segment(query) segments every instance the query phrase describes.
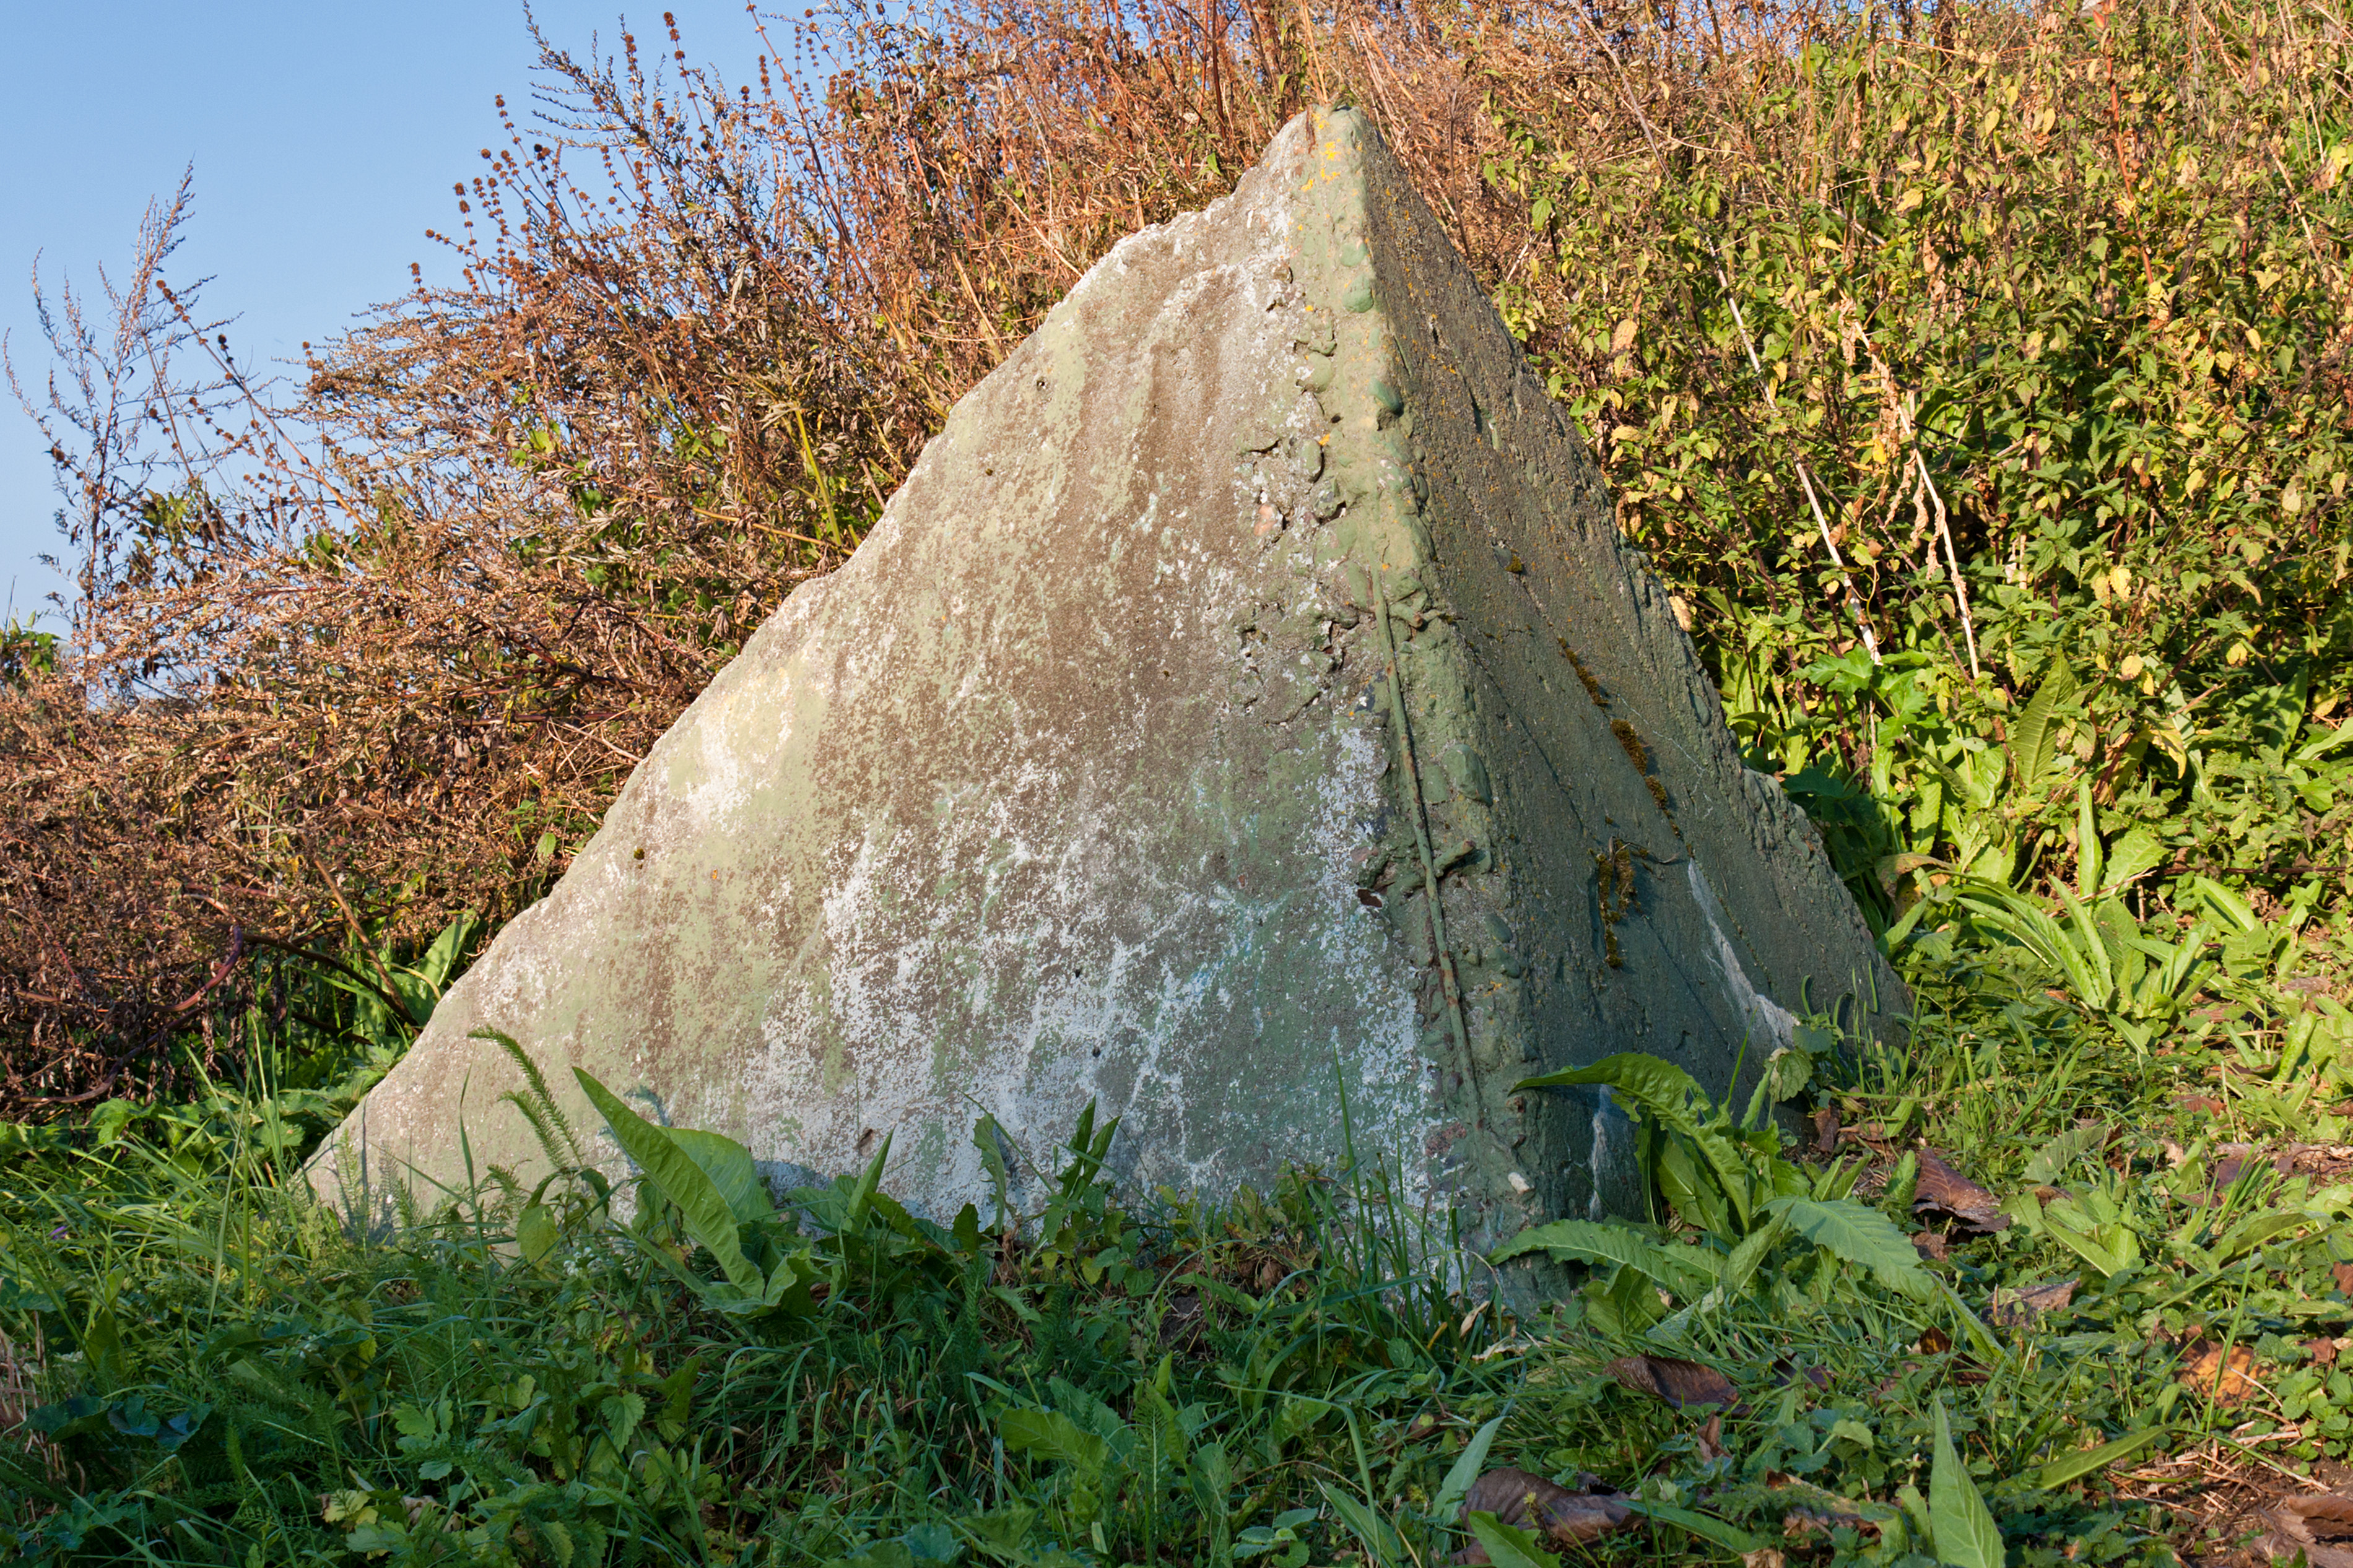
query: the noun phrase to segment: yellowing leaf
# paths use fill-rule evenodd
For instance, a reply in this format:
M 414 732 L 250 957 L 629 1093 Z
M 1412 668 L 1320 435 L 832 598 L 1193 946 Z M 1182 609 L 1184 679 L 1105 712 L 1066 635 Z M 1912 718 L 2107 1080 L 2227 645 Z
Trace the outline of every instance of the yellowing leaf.
M 552 1252 L 560 1237 L 560 1228 L 551 1210 L 543 1203 L 532 1203 L 522 1211 L 516 1222 L 514 1236 L 524 1262 L 536 1266 Z

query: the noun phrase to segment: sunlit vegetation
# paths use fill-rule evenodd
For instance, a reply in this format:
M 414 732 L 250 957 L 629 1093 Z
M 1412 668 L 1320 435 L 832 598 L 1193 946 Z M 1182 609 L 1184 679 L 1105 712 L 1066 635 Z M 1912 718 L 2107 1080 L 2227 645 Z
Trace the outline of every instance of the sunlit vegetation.
M 11 1123 L 0 1204 L 0 1538 L 28 1562 L 927 1564 L 1683 1561 L 2048 1563 L 2345 1549 L 2353 1403 L 2353 1021 L 2348 319 L 2353 154 L 2342 24 L 2319 5 L 2112 0 L 2081 8 L 1148 4 L 1118 12 L 1018 0 L 895 22 L 842 10 L 777 25 L 761 81 L 721 83 L 674 37 L 601 63 L 546 51 L 548 100 L 458 189 L 459 288 L 417 290 L 278 383 L 239 362 L 167 268 L 185 205 L 162 203 L 106 298 L 52 303 L 58 371 L 44 412 L 66 487 L 71 634 L 0 633 L 0 1081 Z M 1807 1020 L 1749 1104 L 1713 1107 L 1662 1063 L 1618 1056 L 1587 1070 L 1640 1118 L 1651 1212 L 1540 1225 L 1493 1259 L 1465 1258 L 1379 1152 L 1238 1194 L 1122 1192 L 1103 1177 L 1108 1122 L 1006 1166 L 993 1205 L 919 1217 L 892 1201 L 884 1160 L 827 1188 L 769 1194 L 733 1150 L 612 1117 L 643 1176 L 613 1190 L 542 1094 L 524 1100 L 560 1174 L 531 1189 L 495 1171 L 387 1235 L 358 1235 L 309 1197 L 298 1162 L 402 1051 L 487 931 L 545 889 L 644 750 L 795 583 L 841 560 L 944 414 L 1121 235 L 1219 195 L 1289 114 L 1330 100 L 1356 103 L 1396 147 L 1611 479 L 1621 524 L 1667 578 L 1750 759 L 1802 803 L 1915 999 L 1902 1043 Z

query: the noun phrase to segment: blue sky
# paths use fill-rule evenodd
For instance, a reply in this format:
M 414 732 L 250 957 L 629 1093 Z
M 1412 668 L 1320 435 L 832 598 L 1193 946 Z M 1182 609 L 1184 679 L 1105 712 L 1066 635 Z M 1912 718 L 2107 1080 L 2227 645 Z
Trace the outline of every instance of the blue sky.
M 527 109 L 533 54 L 516 0 L 187 4 L 187 0 L 0 0 L 0 323 L 29 392 L 48 363 L 32 309 L 29 279 L 37 253 L 50 286 L 69 276 L 96 294 L 96 265 L 125 270 L 142 208 L 195 163 L 194 224 L 167 276 L 179 282 L 211 274 L 207 313 L 241 316 L 229 336 L 241 362 L 288 358 L 350 324 L 353 313 L 403 292 L 413 260 L 433 279 L 452 277 L 425 229 L 456 226 L 452 184 L 479 171 L 480 148 L 502 145 L 493 98 Z M 34 563 L 37 554 L 59 552 L 48 460 L 33 423 L 0 394 L 0 601 L 11 594 L 19 615 L 62 582 Z M 651 45 L 665 8 L 676 13 L 690 58 L 718 64 L 731 81 L 754 80 L 759 46 L 740 0 L 671 0 L 626 13 L 630 29 Z M 622 14 L 617 0 L 541 0 L 535 15 L 555 40 L 584 53 L 592 36 L 617 48 Z

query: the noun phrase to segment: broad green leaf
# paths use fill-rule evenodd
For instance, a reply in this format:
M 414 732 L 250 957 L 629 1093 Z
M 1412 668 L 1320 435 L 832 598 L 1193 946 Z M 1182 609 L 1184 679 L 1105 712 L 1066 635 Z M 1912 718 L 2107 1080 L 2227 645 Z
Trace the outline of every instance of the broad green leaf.
M 1451 1518 L 1484 1468 L 1487 1455 L 1505 1417 L 1498 1415 L 1483 1425 L 1473 1436 L 1445 1477 L 1430 1511 L 1440 1519 Z
M 885 1136 L 880 1147 L 851 1189 L 845 1209 L 844 1230 L 855 1230 L 861 1226 L 876 1195 L 880 1181 L 892 1148 L 893 1134 Z
M 1484 1550 L 1493 1568 L 1558 1568 L 1558 1559 L 1542 1550 L 1532 1534 L 1500 1522 L 1492 1512 L 1473 1511 L 1466 1521 L 1472 1536 Z
M 734 1316 L 754 1317 L 776 1311 L 791 1317 L 806 1316 L 817 1309 L 812 1289 L 821 1273 L 814 1249 L 805 1246 L 777 1260 L 768 1271 L 764 1288 L 755 1292 L 738 1292 L 731 1287 L 706 1290 L 706 1300 L 719 1310 Z
M 736 1219 L 722 1190 L 669 1131 L 644 1120 L 584 1069 L 575 1068 L 575 1075 L 622 1147 L 659 1196 L 680 1209 L 689 1236 L 712 1254 L 731 1284 L 744 1291 L 761 1291 L 766 1281 L 742 1251 Z
M 1691 1121 L 1689 1108 L 1695 1099 L 1704 1104 L 1704 1097 L 1696 1081 L 1684 1070 L 1661 1059 L 1640 1053 L 1629 1052 L 1612 1055 L 1583 1068 L 1567 1069 L 1525 1079 L 1514 1085 L 1514 1093 L 1537 1089 L 1593 1085 L 1607 1086 L 1624 1098 L 1653 1112 L 1672 1126 Z
M 2232 890 L 2207 877 L 2192 875 L 2177 886 L 2194 896 L 2232 929 L 2242 933 L 2258 933 L 2263 931 L 2264 923 L 2254 912 L 2247 900 Z
M 1713 1110 L 1696 1081 L 1679 1067 L 1640 1052 L 1618 1053 L 1585 1067 L 1525 1079 L 1514 1086 L 1514 1091 L 1588 1085 L 1605 1087 L 1662 1126 L 1684 1136 L 1713 1172 L 1721 1190 L 1736 1213 L 1741 1230 L 1751 1221 L 1749 1164 L 1720 1131 L 1722 1117 Z M 1704 1122 L 1694 1106 L 1707 1110 L 1710 1121 Z
M 1833 1423 L 1826 1436 L 1833 1439 L 1843 1439 L 1853 1443 L 1865 1451 L 1873 1450 L 1876 1447 L 1876 1434 L 1872 1428 L 1852 1418 L 1841 1418 Z
M 111 1099 L 100 1104 L 90 1114 L 90 1124 L 95 1131 L 96 1147 L 106 1148 L 121 1140 L 124 1128 L 150 1112 L 153 1108 L 127 1099 Z
M 1694 1248 L 1662 1247 L 1622 1225 L 1582 1220 L 1557 1220 L 1520 1232 L 1490 1256 L 1498 1262 L 1541 1249 L 1556 1258 L 1592 1264 L 1620 1264 L 1674 1290 L 1684 1291 L 1704 1288 L 1714 1276 L 1715 1256 Z
M 774 1204 L 747 1148 L 724 1135 L 701 1130 L 666 1129 L 673 1142 L 709 1176 L 739 1224 L 754 1223 L 774 1213 Z
M 1770 1221 L 1740 1241 L 1725 1262 L 1717 1287 L 1709 1293 L 1708 1300 L 1713 1304 L 1745 1292 L 1771 1249 L 1783 1238 L 1788 1225 L 1785 1215 L 1775 1215 Z
M 1781 1197 L 1767 1204 L 1767 1211 L 1786 1220 L 1793 1230 L 1849 1263 L 1866 1269 L 1886 1288 L 1916 1300 L 1927 1300 L 1934 1292 L 1934 1279 L 1922 1268 L 1917 1252 L 1908 1238 L 1884 1215 L 1850 1198 L 1824 1201 L 1801 1197 Z
M 1673 1524 L 1734 1552 L 1746 1554 L 1762 1550 L 1767 1542 L 1727 1522 L 1706 1514 L 1662 1503 L 1636 1501 L 1626 1504 L 1631 1512 L 1662 1522 Z
M 2268 1240 L 2307 1225 L 2319 1223 L 2314 1216 L 2301 1211 L 2272 1211 L 2253 1215 L 2237 1224 L 2209 1248 L 2217 1265 L 2228 1264 Z
M 1359 1543 L 1371 1568 L 1403 1568 L 1405 1554 L 1403 1543 L 1393 1525 L 1370 1507 L 1331 1484 L 1321 1483 L 1322 1493 L 1335 1516 Z M 1437 1510 L 1441 1518 L 1452 1510 L 1450 1505 Z
M 2071 915 L 2065 931 L 2073 966 L 2089 978 L 2077 980 L 2078 997 L 2087 1005 L 2105 1011 L 2113 1005 L 2116 989 L 2114 970 L 2094 911 L 2063 885 L 2055 889 Z
M 1891 957 L 1927 915 L 1944 910 L 1946 904 L 1942 898 L 1932 893 L 1917 900 L 1877 941 L 1882 953 Z
M 2081 1005 L 2105 1012 L 2113 999 L 2113 982 L 2105 950 L 2091 917 L 2065 889 L 2057 889 L 2080 917 L 2070 925 L 2063 925 L 2016 890 L 1977 878 L 1964 879 L 1959 901 L 1982 921 L 2011 938 L 2065 978 L 2073 999 Z
M 2002 1537 L 1985 1502 L 1952 1444 L 1947 1410 L 1940 1395 L 1936 1403 L 1928 1510 L 1936 1553 L 1940 1562 L 1960 1568 L 2005 1568 Z
M 2078 872 L 2077 889 L 2080 897 L 2087 901 L 2098 898 L 2105 885 L 2105 852 L 2098 835 L 2096 816 L 2090 779 L 2079 783 L 2078 816 Z
M 2135 1456 L 2167 1436 L 2171 1428 L 2158 1426 L 2143 1429 L 2098 1447 L 2064 1455 L 2043 1467 L 2037 1482 L 2044 1489 L 2052 1489 Z
M 2021 787 L 2030 795 L 2040 795 L 2044 788 L 2044 777 L 2055 762 L 2057 738 L 2054 719 L 2059 705 L 2073 693 L 2077 684 L 2073 672 L 2063 658 L 2054 657 L 2050 672 L 2011 731 L 2011 752 Z
M 1813 1066 L 1811 1058 L 1804 1053 L 1790 1047 L 1783 1047 L 1772 1053 L 1760 1078 L 1759 1089 L 1771 1103 L 1778 1104 L 1788 1100 L 1803 1090 L 1810 1080 Z
M 998 1432 L 1008 1450 L 1035 1453 L 1090 1474 L 1100 1473 L 1108 1458 L 1109 1447 L 1103 1437 L 1085 1430 L 1060 1412 L 1027 1407 L 1008 1411 L 998 1420 Z
M 2136 826 L 2126 831 L 2108 848 L 2106 867 L 2100 888 L 2102 894 L 2114 894 L 2164 861 L 2168 853 L 2163 845 L 2145 827 Z
M 2071 1129 L 2050 1141 L 2030 1158 L 2023 1173 L 2024 1182 L 2033 1184 L 2051 1184 L 2088 1154 L 2105 1147 L 2110 1131 L 2105 1123 Z
M 1662 1194 L 1680 1219 L 1704 1232 L 1717 1236 L 1737 1235 L 1745 1227 L 1740 1221 L 1741 1205 L 1736 1204 L 1719 1173 L 1704 1157 L 1693 1139 L 1672 1131 L 1665 1136 L 1654 1157 L 1652 1173 Z
M 2307 741 L 2294 752 L 2295 760 L 2307 763 L 2318 761 L 2337 751 L 2353 746 L 2353 720 L 2349 720 L 2337 729 Z
M 480 925 L 480 917 L 471 910 L 459 912 L 440 933 L 415 966 L 415 973 L 433 989 L 437 1002 L 440 992 L 447 988 L 467 946 Z
M 1016 1558 L 1024 1546 L 1038 1516 L 1037 1507 L 1022 1504 L 1008 1504 L 979 1514 L 965 1516 L 956 1521 L 959 1531 L 993 1557 L 1002 1561 L 1028 1560 L 1026 1556 Z
M 515 1241 L 525 1263 L 535 1266 L 546 1258 L 555 1247 L 560 1236 L 560 1229 L 552 1211 L 543 1203 L 533 1203 L 524 1207 L 515 1224 Z
M 1651 1276 L 1634 1268 L 1620 1268 L 1605 1289 L 1598 1292 L 1589 1285 L 1585 1293 L 1588 1314 L 1603 1332 L 1630 1335 L 1643 1331 L 1664 1315 L 1658 1287 Z
M 2047 1232 L 2073 1252 L 2105 1279 L 2115 1275 L 2131 1261 L 2116 1247 L 2092 1232 L 2071 1225 L 2053 1212 L 2061 1206 L 2055 1204 L 2045 1210 L 2043 1216 Z
M 931 1523 L 915 1526 L 900 1538 L 918 1563 L 950 1563 L 962 1554 L 962 1547 L 954 1531 L 944 1524 Z

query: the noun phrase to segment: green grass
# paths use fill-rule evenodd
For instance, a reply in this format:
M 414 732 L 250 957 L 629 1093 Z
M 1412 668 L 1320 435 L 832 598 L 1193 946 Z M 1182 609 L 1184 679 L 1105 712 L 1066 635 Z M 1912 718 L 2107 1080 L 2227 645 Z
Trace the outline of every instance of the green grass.
M 1714 1300 L 1659 1291 L 1605 1265 L 1546 1310 L 1515 1319 L 1447 1282 L 1461 1261 L 1377 1171 L 1304 1172 L 1215 1204 L 1115 1192 L 1096 1178 L 1109 1128 L 1032 1154 L 1061 1173 L 1043 1211 L 925 1224 L 857 1177 L 739 1214 L 748 1293 L 694 1240 L 693 1199 L 618 1204 L 578 1175 L 531 1199 L 495 1183 L 392 1236 L 357 1238 L 307 1196 L 286 1148 L 236 1139 L 199 1158 L 135 1124 L 110 1143 L 22 1153 L 5 1172 L 0 1318 L 33 1415 L 0 1446 L 0 1545 L 34 1563 L 1439 1563 L 1464 1542 L 1448 1476 L 1483 1430 L 1486 1465 L 1599 1478 L 1654 1510 L 1590 1549 L 1607 1561 L 1708 1559 L 1781 1540 L 1791 1513 L 1821 1517 L 1813 1548 L 1847 1562 L 1968 1561 L 1955 1500 L 1981 1496 L 2018 1562 L 2162 1562 L 2185 1520 L 2118 1496 L 2100 1467 L 2065 1476 L 2071 1454 L 2151 1431 L 2138 1465 L 2202 1444 L 2291 1468 L 2346 1454 L 2353 1384 L 2304 1348 L 2353 1323 L 2334 1278 L 2349 1197 L 2258 1163 L 2215 1190 L 2211 1115 L 2176 1099 L 2252 1048 L 2244 1027 L 2142 1048 L 2035 985 L 2007 984 L 2005 954 L 1965 947 L 1914 966 L 1923 1014 L 1909 1053 L 1811 1033 L 1798 1102 L 1834 1108 L 1887 1152 L 1925 1139 L 2005 1202 L 2013 1223 L 1919 1268 L 1949 1293 L 1783 1226 L 1753 1277 Z M 1663 1187 L 1656 1224 L 1616 1228 L 1658 1251 L 1705 1262 L 1771 1226 L 1762 1196 L 1795 1180 L 1838 1212 L 1915 1225 L 1900 1191 L 1839 1198 L 1860 1165 L 1793 1163 L 1769 1119 L 1744 1139 L 1727 1116 L 1661 1100 L 1645 1120 Z M 1624 1386 L 1607 1363 L 1646 1352 L 1719 1367 L 1741 1393 L 1718 1423 Z M 1751 1222 L 1675 1173 L 1679 1132 L 1728 1138 L 1757 1182 Z M 2177 1375 L 2198 1335 L 2251 1351 L 2262 1397 L 2217 1402 Z M 1996 1326 L 1998 1292 L 2073 1278 L 2073 1302 L 2030 1325 Z M 1955 1465 L 1935 1462 L 1941 1404 Z
M 803 1310 L 736 1315 L 707 1309 L 659 1204 L 622 1226 L 584 1182 L 565 1201 L 561 1235 L 533 1264 L 512 1246 L 497 1189 L 385 1240 L 354 1239 L 308 1199 L 288 1165 L 258 1153 L 196 1173 L 142 1143 L 16 1166 L 6 1192 L 9 1327 L 25 1357 L 42 1345 L 45 1446 L 8 1447 L 9 1514 L 18 1550 L 36 1561 L 335 1562 L 378 1551 L 395 1562 L 828 1562 L 928 1527 L 1001 1539 L 1017 1560 L 1056 1561 L 1055 1547 L 1192 1559 L 1331 1479 L 1444 1468 L 1435 1433 L 1399 1446 L 1407 1424 L 1440 1406 L 1479 1416 L 1501 1407 L 1515 1374 L 1472 1360 L 1494 1331 L 1429 1279 L 1392 1279 L 1351 1206 L 1378 1192 L 1302 1173 L 1270 1197 L 1127 1215 L 1074 1157 L 1051 1230 L 1022 1245 L 971 1224 L 940 1232 L 880 1197 L 851 1216 L 849 1188 L 800 1198 L 816 1287 Z

